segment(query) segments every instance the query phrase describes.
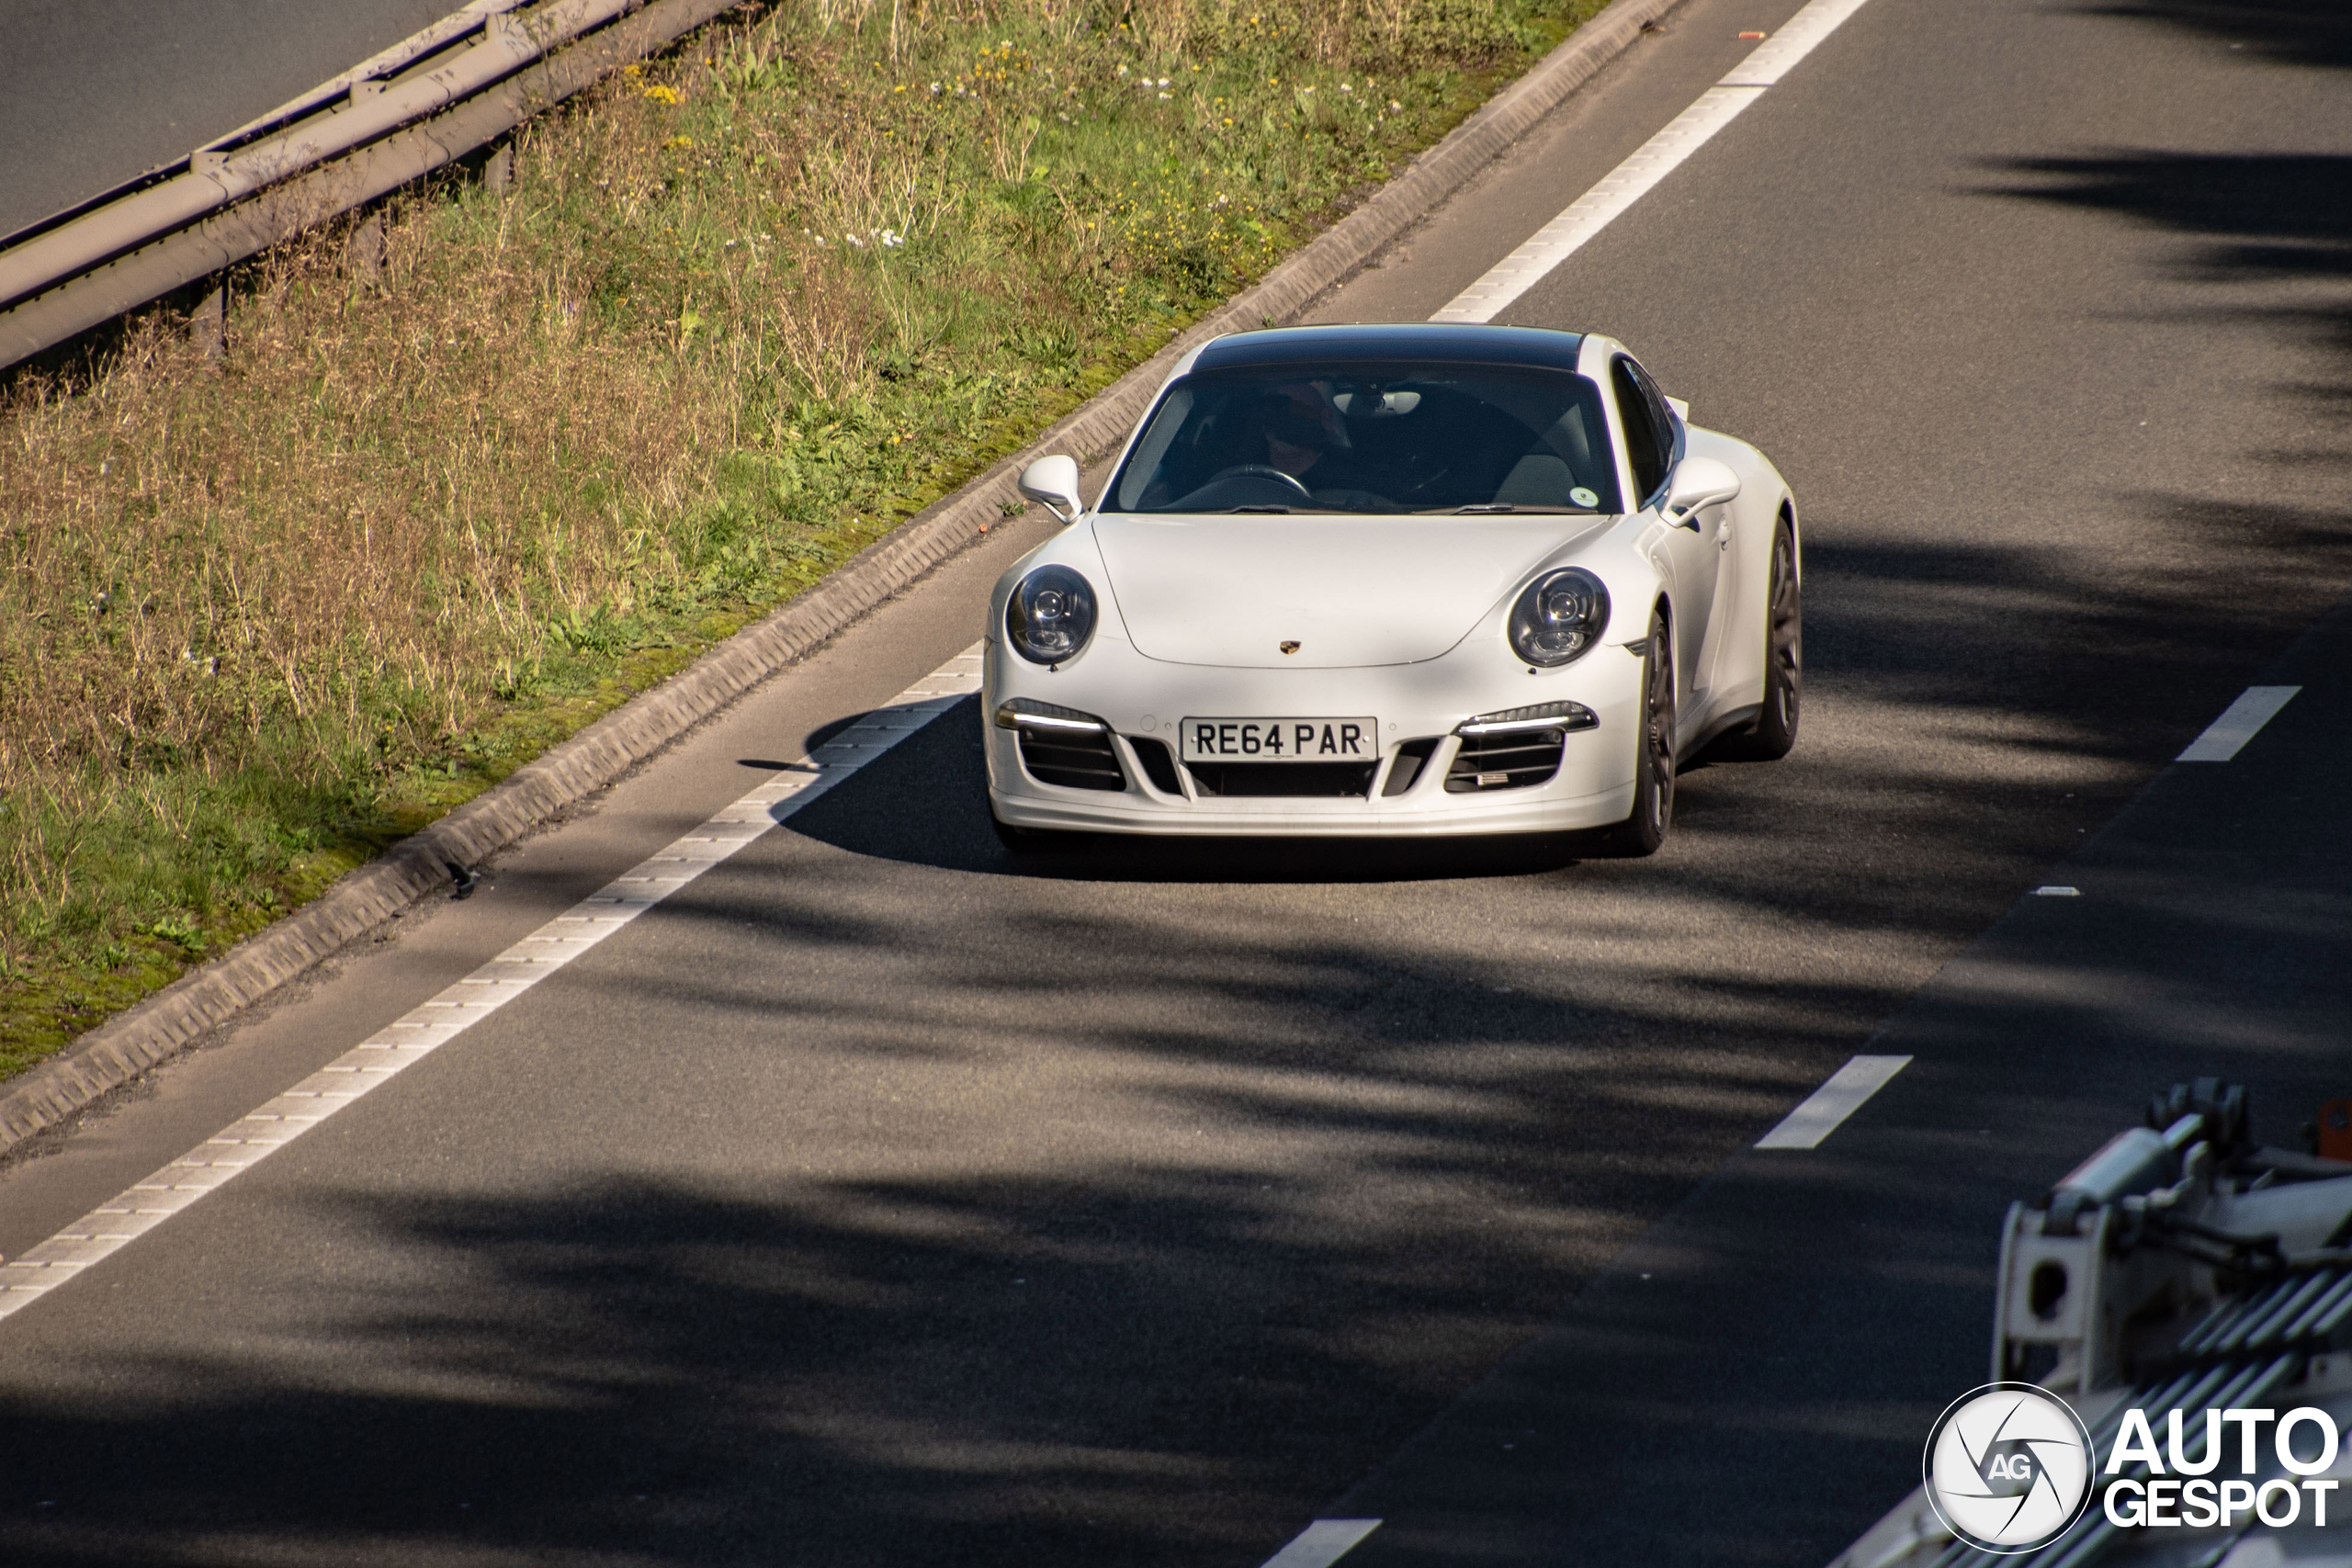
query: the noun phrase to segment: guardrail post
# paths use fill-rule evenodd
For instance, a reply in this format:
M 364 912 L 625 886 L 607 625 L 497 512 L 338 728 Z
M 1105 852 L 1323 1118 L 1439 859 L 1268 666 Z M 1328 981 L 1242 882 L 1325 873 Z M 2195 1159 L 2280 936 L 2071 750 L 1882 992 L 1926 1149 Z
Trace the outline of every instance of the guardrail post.
M 188 327 L 190 340 L 204 359 L 216 362 L 224 356 L 226 344 L 225 316 L 226 275 L 216 275 L 211 288 L 201 298 L 190 314 Z
M 489 157 L 483 165 L 482 179 L 484 187 L 491 195 L 503 197 L 512 185 L 514 159 L 513 141 L 509 141 L 500 146 Z
M 347 276 L 364 288 L 380 288 L 386 246 L 382 214 L 379 209 L 368 212 L 355 224 L 346 238 L 343 252 L 344 266 Z

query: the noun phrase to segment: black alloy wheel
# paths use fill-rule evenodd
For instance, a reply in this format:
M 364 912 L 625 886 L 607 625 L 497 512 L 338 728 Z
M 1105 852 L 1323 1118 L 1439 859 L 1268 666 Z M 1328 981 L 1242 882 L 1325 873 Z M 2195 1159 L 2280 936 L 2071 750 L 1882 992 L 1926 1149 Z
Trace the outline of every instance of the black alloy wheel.
M 1776 525 L 1772 547 L 1767 604 L 1767 660 L 1761 712 L 1754 726 L 1725 739 L 1714 751 L 1724 759 L 1738 761 L 1776 761 L 1788 755 L 1797 738 L 1802 706 L 1802 606 L 1793 534 L 1785 515 Z
M 1654 609 L 1645 642 L 1643 695 L 1635 795 L 1632 811 L 1624 821 L 1602 831 L 1603 842 L 1612 853 L 1630 858 L 1650 856 L 1662 845 L 1671 823 L 1676 773 L 1677 695 L 1670 627 L 1663 608 Z

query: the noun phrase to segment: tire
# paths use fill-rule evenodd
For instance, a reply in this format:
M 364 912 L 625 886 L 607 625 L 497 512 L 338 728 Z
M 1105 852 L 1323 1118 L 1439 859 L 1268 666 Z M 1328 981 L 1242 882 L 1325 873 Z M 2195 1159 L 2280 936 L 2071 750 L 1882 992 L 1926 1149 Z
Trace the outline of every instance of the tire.
M 1676 774 L 1677 702 L 1673 649 L 1668 620 L 1662 610 L 1653 610 L 1643 660 L 1643 695 L 1638 748 L 1635 799 L 1627 819 L 1600 832 L 1600 844 L 1609 853 L 1626 858 L 1646 857 L 1658 851 L 1670 829 Z
M 1798 734 L 1802 702 L 1802 606 L 1792 530 L 1784 515 L 1775 527 L 1767 592 L 1767 654 L 1762 711 L 1753 727 L 1725 739 L 1713 749 L 1716 755 L 1733 761 L 1778 761 L 1792 750 Z

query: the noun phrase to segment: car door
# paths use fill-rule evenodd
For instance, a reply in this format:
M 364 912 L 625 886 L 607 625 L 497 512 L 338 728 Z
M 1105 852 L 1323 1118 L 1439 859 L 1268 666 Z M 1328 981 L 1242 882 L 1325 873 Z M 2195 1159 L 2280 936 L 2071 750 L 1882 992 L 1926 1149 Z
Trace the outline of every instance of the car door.
M 1728 553 L 1714 534 L 1728 525 L 1728 507 L 1708 508 L 1714 519 L 1696 514 L 1679 524 L 1664 516 L 1665 490 L 1680 446 L 1679 426 L 1649 377 L 1628 355 L 1614 358 L 1611 379 L 1625 442 L 1638 509 L 1653 520 L 1654 555 L 1668 577 L 1673 613 L 1679 711 L 1686 735 L 1699 717 L 1694 705 L 1704 697 L 1709 670 L 1709 631 L 1716 604 L 1718 578 L 1726 568 Z

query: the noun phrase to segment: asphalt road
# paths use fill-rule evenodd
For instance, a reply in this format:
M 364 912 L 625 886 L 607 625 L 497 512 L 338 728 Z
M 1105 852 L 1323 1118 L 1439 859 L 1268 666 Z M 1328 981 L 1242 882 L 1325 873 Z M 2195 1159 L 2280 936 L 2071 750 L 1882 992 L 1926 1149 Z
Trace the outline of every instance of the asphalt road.
M 1797 71 L 1503 319 L 1606 330 L 1634 344 L 1698 415 L 1770 451 L 1805 507 L 1810 711 L 1788 761 L 1690 771 L 1668 849 L 1650 863 L 1577 863 L 1546 848 L 1129 847 L 1014 867 L 987 833 L 973 712 L 943 719 L 526 998 L 169 1224 L 0 1325 L 0 1554 L 11 1562 L 1256 1564 L 1318 1514 L 1386 1520 L 1347 1563 L 1822 1563 L 1908 1489 L 1932 1415 L 1984 1375 L 1996 1220 L 2192 1070 L 2244 1080 L 2274 1142 L 2346 1084 L 2348 660 L 2352 513 L 2345 504 L 2352 35 L 2328 9 L 1873 0 Z M 430 994 L 972 640 L 981 587 L 1036 532 L 1028 519 L 505 863 L 481 897 L 418 914 L 376 949 L 0 1175 L 0 1253 L 42 1238 Z M 1388 258 L 1317 305 L 1318 319 L 1425 317 L 1683 106 L 1793 4 L 1698 0 Z M 1917 1060 L 1817 1152 L 1761 1154 L 1747 1145 L 1864 1043 Z M 2166 761 L 2257 679 L 2306 688 L 2234 761 Z
M 164 165 L 266 113 L 457 9 L 463 0 L 178 0 L 164 6 L 132 0 L 0 0 L 0 239 Z

